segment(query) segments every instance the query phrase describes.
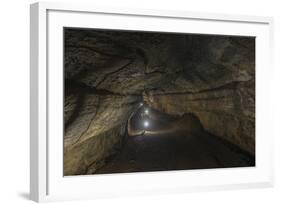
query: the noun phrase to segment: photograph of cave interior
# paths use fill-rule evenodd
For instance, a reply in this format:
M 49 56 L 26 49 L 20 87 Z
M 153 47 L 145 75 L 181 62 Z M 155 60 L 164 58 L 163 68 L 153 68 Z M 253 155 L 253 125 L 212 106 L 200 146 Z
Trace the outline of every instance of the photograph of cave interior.
M 215 168 L 231 168 L 255 166 L 255 37 L 242 36 L 204 35 L 198 34 L 134 31 L 70 28 L 64 28 L 64 154 L 64 176 L 157 171 L 206 169 Z

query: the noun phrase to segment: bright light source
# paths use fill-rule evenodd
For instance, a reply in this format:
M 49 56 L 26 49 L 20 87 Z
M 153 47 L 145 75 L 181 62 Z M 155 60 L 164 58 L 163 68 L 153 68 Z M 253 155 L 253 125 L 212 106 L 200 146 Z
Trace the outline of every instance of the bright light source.
M 141 101 L 140 106 L 143 106 L 143 103 Z
M 145 114 L 148 114 L 149 112 L 149 110 L 147 108 L 145 111 Z
M 144 127 L 148 127 L 149 126 L 149 122 L 148 121 L 144 121 Z

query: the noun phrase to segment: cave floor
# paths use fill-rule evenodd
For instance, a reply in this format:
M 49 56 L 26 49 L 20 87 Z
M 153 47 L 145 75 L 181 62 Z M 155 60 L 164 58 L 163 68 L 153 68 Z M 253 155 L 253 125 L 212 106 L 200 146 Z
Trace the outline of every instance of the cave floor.
M 219 168 L 242 167 L 255 166 L 255 159 L 235 146 L 215 136 L 213 136 L 204 131 L 192 132 L 184 132 L 172 129 L 172 132 L 151 132 L 147 131 L 144 135 L 136 136 L 129 136 L 119 152 L 106 161 L 105 165 L 95 172 L 95 174 L 118 173 L 136 172 L 155 171 L 180 170 L 197 169 Z

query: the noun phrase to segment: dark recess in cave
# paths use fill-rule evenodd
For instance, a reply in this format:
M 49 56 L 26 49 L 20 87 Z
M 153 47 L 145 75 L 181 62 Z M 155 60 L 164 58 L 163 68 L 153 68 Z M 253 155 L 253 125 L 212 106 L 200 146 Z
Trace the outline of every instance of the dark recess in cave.
M 244 167 L 255 166 L 255 38 L 251 37 L 226 36 L 128 31 L 64 28 L 64 175 L 75 175 L 176 170 L 217 168 Z

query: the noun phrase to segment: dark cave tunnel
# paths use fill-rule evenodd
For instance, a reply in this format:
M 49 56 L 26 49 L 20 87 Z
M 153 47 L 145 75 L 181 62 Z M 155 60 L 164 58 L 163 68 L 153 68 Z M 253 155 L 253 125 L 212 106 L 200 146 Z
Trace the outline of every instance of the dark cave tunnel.
M 64 72 L 65 76 L 64 117 L 64 175 L 98 174 L 196 169 L 242 167 L 255 166 L 255 39 L 250 37 L 217 36 L 205 35 L 101 30 L 65 28 L 64 33 Z
M 139 107 L 132 113 L 127 122 L 127 131 L 124 142 L 117 154 L 107 159 L 106 164 L 94 173 L 100 174 L 115 173 L 139 172 L 150 171 L 177 170 L 198 169 L 254 166 L 254 157 L 250 154 L 240 149 L 240 148 L 205 131 L 197 117 L 190 113 L 179 116 L 174 116 L 160 112 L 150 107 L 146 104 L 141 102 Z

